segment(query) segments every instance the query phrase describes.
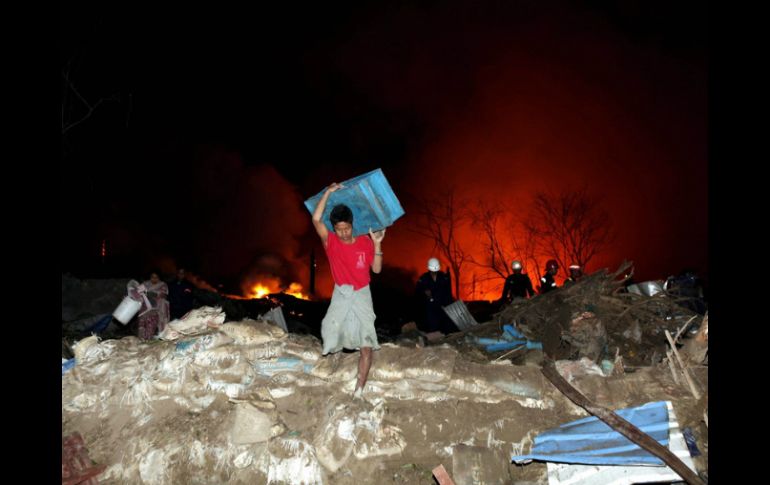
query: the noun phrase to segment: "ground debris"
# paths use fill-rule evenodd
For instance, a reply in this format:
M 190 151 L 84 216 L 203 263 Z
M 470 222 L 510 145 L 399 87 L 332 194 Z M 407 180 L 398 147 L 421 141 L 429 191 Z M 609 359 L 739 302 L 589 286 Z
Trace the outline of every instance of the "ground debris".
M 586 276 L 576 283 L 552 292 L 506 306 L 494 316 L 494 321 L 500 325 L 515 323 L 528 337 L 542 342 L 545 353 L 554 359 L 574 359 L 587 356 L 597 362 L 602 359 L 614 359 L 619 353 L 626 365 L 633 366 L 658 364 L 666 354 L 666 345 L 665 329 L 675 334 L 695 313 L 679 305 L 678 299 L 663 292 L 651 297 L 622 292 L 631 263 L 624 263 L 615 273 L 609 273 L 604 269 Z
M 509 360 L 492 361 L 495 357 L 462 338 L 422 347 L 384 343 L 376 353 L 362 401 L 352 398 L 358 363 L 358 353 L 348 351 L 322 357 L 320 341 L 315 337 L 284 332 L 266 322 L 243 319 L 173 341 L 142 341 L 132 336 L 111 341 L 92 338 L 75 347 L 80 359 L 62 378 L 62 429 L 65 434 L 80 432 L 93 460 L 107 467 L 99 477 L 100 483 L 340 483 L 434 483 L 431 471 L 441 462 L 453 478 L 475 473 L 477 464 L 499 460 L 499 467 L 484 466 L 485 473 L 494 470 L 485 483 L 543 482 L 547 469 L 542 463 L 523 467 L 510 463 L 509 457 L 529 448 L 536 433 L 587 415 L 546 380 L 537 365 L 544 352 L 531 349 L 512 359 L 528 361 L 517 366 Z M 635 364 L 621 349 L 612 348 L 613 369 L 608 374 L 585 354 L 584 365 L 569 369 L 571 384 L 601 405 L 614 410 L 656 400 L 671 400 L 685 426 L 694 427 L 707 464 L 707 427 L 700 422 L 707 405 L 707 373 L 695 368 L 694 376 L 706 395 L 697 402 L 684 387 L 676 385 L 665 367 Z M 591 292 L 615 299 L 611 275 L 591 275 L 584 288 L 577 287 L 503 309 L 499 317 L 513 312 L 516 325 L 532 339 L 540 337 L 538 323 L 545 325 L 603 323 L 610 347 L 615 329 L 611 315 L 622 312 L 630 306 L 604 305 Z M 499 336 L 503 321 L 492 321 L 473 332 Z M 641 346 L 649 339 L 649 330 L 640 322 Z M 631 318 L 638 313 L 633 308 L 621 318 Z M 570 347 L 579 346 L 573 335 Z M 614 369 L 623 366 L 625 375 Z

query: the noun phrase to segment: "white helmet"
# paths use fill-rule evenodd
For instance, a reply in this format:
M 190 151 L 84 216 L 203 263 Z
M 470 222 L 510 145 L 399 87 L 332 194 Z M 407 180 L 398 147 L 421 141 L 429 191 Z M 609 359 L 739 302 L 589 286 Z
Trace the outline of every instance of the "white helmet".
M 516 260 L 514 260 L 511 265 L 513 270 L 520 270 L 522 267 L 522 265 L 520 261 Z
M 427 263 L 427 267 L 429 271 L 433 271 L 433 272 L 441 270 L 440 269 L 440 263 L 438 259 L 436 258 L 430 258 Z

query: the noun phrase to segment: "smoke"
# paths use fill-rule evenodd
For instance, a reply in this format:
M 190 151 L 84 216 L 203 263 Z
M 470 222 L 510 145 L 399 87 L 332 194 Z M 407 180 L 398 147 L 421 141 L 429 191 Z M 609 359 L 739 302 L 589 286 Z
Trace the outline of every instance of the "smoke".
M 400 170 L 385 171 L 408 213 L 389 231 L 383 244 L 387 262 L 422 271 L 433 245 L 408 230 L 416 224 L 414 198 L 453 185 L 469 201 L 484 199 L 521 217 L 526 215 L 535 192 L 585 187 L 601 198 L 618 235 L 613 247 L 596 259 L 596 266 L 617 266 L 624 259 L 634 259 L 639 278 L 659 278 L 679 265 L 707 265 L 706 58 L 671 34 L 672 25 L 652 22 L 633 35 L 621 29 L 617 19 L 581 7 L 559 6 L 553 11 L 526 5 L 473 8 L 444 3 L 428 7 L 404 6 L 370 15 L 341 47 L 335 65 L 370 101 L 393 118 L 414 120 L 410 125 L 424 127 L 418 142 L 413 142 Z M 683 9 L 672 13 L 681 17 L 683 31 L 700 33 L 700 16 L 688 17 Z M 477 247 L 477 236 L 467 223 L 458 236 L 469 247 Z M 621 12 L 627 19 L 647 12 Z
M 299 239 L 306 233 L 309 223 L 309 215 L 302 204 L 302 199 L 296 189 L 270 165 L 262 164 L 253 166 L 245 165 L 239 153 L 218 147 L 204 147 L 199 150 L 195 162 L 192 192 L 201 195 L 191 204 L 196 216 L 190 228 L 191 237 L 189 241 L 200 258 L 200 272 L 216 279 L 225 279 L 237 274 L 239 288 L 246 281 L 253 281 L 256 275 L 268 275 L 279 279 L 285 286 L 294 281 L 306 281 L 308 273 L 306 258 L 300 254 Z
M 199 276 L 188 271 L 185 271 L 185 278 L 196 287 L 200 289 L 211 291 L 215 293 L 219 291 Z

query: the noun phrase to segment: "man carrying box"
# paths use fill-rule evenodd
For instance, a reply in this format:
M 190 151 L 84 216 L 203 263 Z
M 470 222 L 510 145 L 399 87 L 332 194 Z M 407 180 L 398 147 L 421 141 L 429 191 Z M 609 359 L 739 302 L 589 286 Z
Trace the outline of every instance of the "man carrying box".
M 361 398 L 371 365 L 373 349 L 380 349 L 374 325 L 375 317 L 369 285 L 370 279 L 369 269 L 377 274 L 381 272 L 383 254 L 381 250 L 381 243 L 385 234 L 385 229 L 375 232 L 369 231 L 369 236 L 353 236 L 353 214 L 349 207 L 343 204 L 335 205 L 330 214 L 330 221 L 334 231 L 330 233 L 321 219 L 330 194 L 344 187 L 340 184 L 334 182 L 325 191 L 314 211 L 312 217 L 313 224 L 324 246 L 330 266 L 335 285 L 330 305 L 322 322 L 321 332 L 323 343 L 323 354 L 338 352 L 344 348 L 360 350 L 358 374 L 354 397 Z

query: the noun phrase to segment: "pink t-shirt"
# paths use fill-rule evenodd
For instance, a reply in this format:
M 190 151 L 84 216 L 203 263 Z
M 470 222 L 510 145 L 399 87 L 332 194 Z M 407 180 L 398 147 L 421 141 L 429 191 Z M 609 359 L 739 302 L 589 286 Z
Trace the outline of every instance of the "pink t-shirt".
M 370 237 L 365 235 L 357 236 L 354 243 L 350 244 L 343 243 L 334 232 L 329 232 L 327 243 L 326 252 L 330 265 L 333 278 L 336 285 L 352 285 L 356 291 L 368 285 L 370 281 L 370 269 L 374 256 L 374 244 Z

